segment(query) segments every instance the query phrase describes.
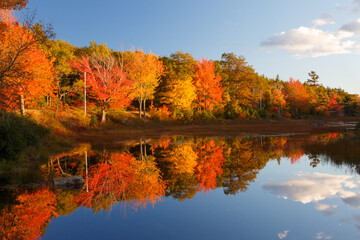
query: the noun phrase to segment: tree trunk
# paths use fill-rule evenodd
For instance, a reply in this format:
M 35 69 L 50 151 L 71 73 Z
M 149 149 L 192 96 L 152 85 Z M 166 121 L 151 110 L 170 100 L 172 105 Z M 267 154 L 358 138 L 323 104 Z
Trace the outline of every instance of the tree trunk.
M 57 101 L 56 106 L 56 108 L 54 113 L 54 117 L 56 120 L 58 109 L 58 107 L 59 101 Z
M 22 94 L 18 97 L 20 97 L 20 112 L 22 116 L 25 116 L 25 109 L 24 96 Z
M 144 152 L 145 160 L 147 160 L 147 156 L 146 145 L 146 138 L 144 141 Z
M 63 95 L 59 94 L 56 102 L 56 108 L 54 114 L 54 118 L 58 117 L 57 116 L 57 114 L 59 106 L 59 102 L 61 102 L 62 96 Z
M 106 112 L 104 108 L 102 108 L 102 112 L 101 123 L 105 123 L 106 117 Z
M 143 152 L 142 143 L 142 139 L 140 139 L 140 159 L 142 162 L 143 158 Z
M 85 159 L 85 170 L 86 184 L 86 192 L 88 192 L 88 166 L 87 155 L 87 151 L 85 151 L 85 157 L 84 155 Z
M 204 107 L 204 111 L 206 111 L 208 106 L 207 105 L 207 95 L 205 95 L 205 100 Z
M 84 179 L 80 176 L 74 176 L 76 177 L 61 178 L 53 179 L 53 183 L 55 188 L 58 189 L 69 189 L 78 190 L 82 189 L 82 188 L 84 184 Z
M 141 120 L 142 110 L 142 97 L 140 97 L 139 102 L 139 117 Z
M 143 101 L 143 118 L 145 121 L 146 115 L 146 97 Z

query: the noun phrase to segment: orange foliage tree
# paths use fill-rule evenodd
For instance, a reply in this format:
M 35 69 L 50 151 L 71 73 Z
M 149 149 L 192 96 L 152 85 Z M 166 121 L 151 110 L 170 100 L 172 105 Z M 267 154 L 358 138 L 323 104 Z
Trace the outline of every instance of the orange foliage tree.
M 201 190 L 208 191 L 211 189 L 215 189 L 217 181 L 216 180 L 217 176 L 220 177 L 223 173 L 222 168 L 225 160 L 223 154 L 223 148 L 215 145 L 214 140 L 210 140 L 212 141 L 207 141 L 201 144 L 201 146 L 198 151 L 198 158 L 199 156 L 198 164 L 196 168 L 196 174 L 198 178 L 199 182 L 198 188 Z
M 6 29 L 2 34 L 0 41 L 0 74 L 1 108 L 7 110 L 11 110 L 18 107 L 23 115 L 25 114 L 25 104 L 30 104 L 44 96 L 53 94 L 53 82 L 54 72 L 51 61 L 47 58 L 45 53 L 40 48 L 35 35 L 29 30 L 19 24 L 13 16 L 13 11 L 0 10 L 0 15 L 2 23 L 6 25 Z
M 270 100 L 269 105 L 273 106 L 273 110 L 278 112 L 280 114 L 281 111 L 286 105 L 285 97 L 283 93 L 278 89 L 274 88 L 269 92 L 270 98 Z
M 196 85 L 197 100 L 196 104 L 200 110 L 213 110 L 214 105 L 219 105 L 222 101 L 222 95 L 223 91 L 224 91 L 220 82 L 222 77 L 218 75 L 215 76 L 214 70 L 215 68 L 213 61 L 209 61 L 203 58 L 202 61 L 196 61 L 196 70 L 194 79 L 195 87 Z
M 19 10 L 26 6 L 26 5 L 28 2 L 28 0 L 0 0 L 0 8 L 3 9 L 10 9 Z
M 56 195 L 48 189 L 40 189 L 33 193 L 25 192 L 17 197 L 18 204 L 2 210 L 0 216 L 0 236 L 4 239 L 15 239 L 19 240 L 26 239 L 39 239 L 44 232 L 46 224 L 50 222 L 52 216 L 57 216 L 56 211 Z
M 290 110 L 292 115 L 296 115 L 300 113 L 301 112 L 307 111 L 309 107 L 309 96 L 304 86 L 297 80 L 292 79 L 294 78 L 290 78 L 290 80 L 286 85 L 286 91 L 285 93 L 287 102 L 289 103 Z
M 94 53 L 91 57 L 85 56 L 71 63 L 73 67 L 81 72 L 87 73 L 87 83 L 91 91 L 100 104 L 102 113 L 101 121 L 105 122 L 106 118 L 106 114 L 109 108 L 122 108 L 128 106 L 131 100 L 130 95 L 132 86 L 132 82 L 128 80 L 115 58 L 114 58 L 109 51 L 106 55 Z

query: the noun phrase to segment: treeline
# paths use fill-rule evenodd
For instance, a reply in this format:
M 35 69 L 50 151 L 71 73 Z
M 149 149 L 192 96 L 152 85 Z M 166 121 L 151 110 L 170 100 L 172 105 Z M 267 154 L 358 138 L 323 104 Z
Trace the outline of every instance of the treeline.
M 22 25 L 13 16 L 13 11 L 1 9 L 0 14 L 2 31 L 0 41 L 0 109 L 8 111 L 18 110 L 23 116 L 27 108 L 39 109 L 48 108 L 57 116 L 57 112 L 67 106 L 82 107 L 86 98 L 88 104 L 96 104 L 102 122 L 106 121 L 106 115 L 109 110 L 126 109 L 137 109 L 140 118 L 175 119 L 193 120 L 202 119 L 241 119 L 278 118 L 282 117 L 295 118 L 312 115 L 346 114 L 353 115 L 359 113 L 360 100 L 358 95 L 352 95 L 341 89 L 325 87 L 319 83 L 319 76 L 314 72 L 309 72 L 309 80 L 305 83 L 292 79 L 288 81 L 280 80 L 279 76 L 274 79 L 259 75 L 243 56 L 238 56 L 233 53 L 224 53 L 218 61 L 204 59 L 196 61 L 191 54 L 178 51 L 167 57 L 156 56 L 151 52 L 147 54 L 141 50 L 117 51 L 110 49 L 104 44 L 98 44 L 93 41 L 88 46 L 79 48 L 61 40 L 51 40 L 54 35 L 51 29 L 38 24 L 27 23 Z M 147 117 L 146 112 L 150 113 Z

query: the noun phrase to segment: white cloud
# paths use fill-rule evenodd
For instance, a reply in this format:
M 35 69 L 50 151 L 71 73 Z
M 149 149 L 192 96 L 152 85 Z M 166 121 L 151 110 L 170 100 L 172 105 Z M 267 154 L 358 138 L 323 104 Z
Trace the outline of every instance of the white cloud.
M 315 57 L 324 56 L 332 54 L 341 54 L 350 53 L 350 50 L 355 43 L 354 41 L 346 41 L 345 39 L 353 36 L 348 33 L 345 34 L 343 31 L 335 34 L 330 32 L 327 32 L 317 28 L 310 28 L 302 26 L 296 29 L 292 29 L 288 31 L 277 34 L 265 41 L 260 44 L 265 47 L 279 48 L 295 54 L 295 56 L 301 57 L 308 56 Z
M 348 8 L 343 5 L 339 3 L 336 3 L 335 6 L 337 10 L 342 11 L 348 11 Z
M 343 202 L 352 208 L 356 209 L 360 208 L 360 195 L 354 195 L 352 196 L 351 196 L 343 198 L 342 199 Z
M 346 23 L 340 27 L 340 30 L 352 33 L 359 34 L 360 34 L 360 19 L 358 19 L 356 20 L 350 21 Z
M 360 12 L 360 0 L 354 0 L 353 3 L 353 12 L 357 12 L 356 13 Z
M 312 23 L 316 26 L 322 26 L 328 24 L 328 21 L 327 21 L 323 19 L 319 18 L 319 19 L 312 20 L 314 21 Z
M 315 238 L 318 239 L 331 239 L 334 237 L 331 235 L 327 235 L 323 232 L 319 232 L 318 234 L 317 232 Z
M 289 230 L 285 230 L 284 232 L 280 233 L 278 233 L 278 235 L 279 239 L 283 239 L 287 237 L 287 234 L 291 231 Z
M 326 204 L 319 204 L 315 206 L 315 209 L 322 212 L 325 216 L 334 216 L 339 212 L 334 209 L 337 208 L 337 205 L 331 205 L 333 206 Z
M 300 202 L 304 204 L 311 203 L 309 202 L 317 203 L 322 200 L 329 198 L 332 198 L 338 195 L 343 199 L 348 199 L 357 195 L 355 193 L 344 188 L 355 188 L 357 185 L 353 182 L 352 176 L 344 175 L 335 175 L 319 173 L 314 173 L 312 174 L 306 174 L 295 178 L 291 178 L 286 182 L 264 184 L 263 187 L 265 189 L 276 195 L 285 199 L 289 199 Z
M 331 14 L 323 14 L 320 18 L 313 20 L 312 24 L 313 23 L 316 26 L 321 26 L 329 24 L 334 24 L 333 20 L 332 22 L 331 20 L 332 20 L 334 16 Z

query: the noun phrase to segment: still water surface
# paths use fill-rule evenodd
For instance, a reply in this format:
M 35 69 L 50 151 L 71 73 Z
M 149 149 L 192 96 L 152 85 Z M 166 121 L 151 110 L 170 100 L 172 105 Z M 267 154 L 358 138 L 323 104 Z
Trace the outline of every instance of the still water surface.
M 39 166 L 39 170 L 44 178 L 82 176 L 86 182 L 80 190 L 55 189 L 46 185 L 42 187 L 24 191 L 18 190 L 12 191 L 6 202 L 1 203 L 1 229 L 4 239 L 34 239 L 38 237 L 45 239 L 358 239 L 360 235 L 360 179 L 359 175 L 360 153 L 359 144 L 351 137 L 336 133 L 306 136 L 248 137 L 228 138 L 167 138 L 141 140 L 107 146 L 92 146 L 88 144 L 81 144 L 70 152 L 51 157 L 48 163 Z

